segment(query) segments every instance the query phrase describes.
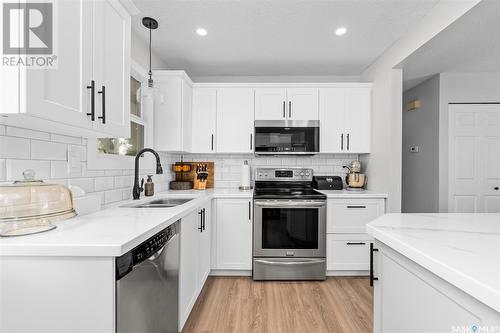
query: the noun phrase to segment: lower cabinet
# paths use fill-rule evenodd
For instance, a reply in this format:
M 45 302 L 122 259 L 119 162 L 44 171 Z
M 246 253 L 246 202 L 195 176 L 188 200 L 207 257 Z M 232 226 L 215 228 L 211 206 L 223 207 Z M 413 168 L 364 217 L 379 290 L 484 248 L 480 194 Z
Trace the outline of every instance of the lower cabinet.
M 210 232 L 211 202 L 209 202 L 181 219 L 180 229 L 181 231 L 180 254 L 179 285 L 179 331 L 181 331 L 202 289 L 210 270 L 210 246 L 211 239 Z
M 341 235 L 337 234 L 327 234 L 327 270 L 336 271 L 348 270 L 349 271 L 369 271 L 369 245 L 372 240 L 368 235 L 362 234 L 345 234 Z
M 381 198 L 343 198 L 333 199 L 328 199 L 327 206 L 327 275 L 368 275 L 369 267 L 369 245 L 373 240 L 366 232 L 366 224 L 384 214 L 385 206 L 385 199 Z
M 377 279 L 373 281 L 374 291 L 374 332 L 495 332 L 500 322 L 500 314 L 476 299 L 392 249 L 377 241 L 374 247 L 377 251 L 373 253 L 374 258 L 374 277 Z M 474 325 L 478 329 L 473 329 Z
M 213 253 L 213 259 L 212 268 L 215 270 L 252 270 L 252 234 L 253 208 L 252 199 L 216 199 L 216 222 L 214 225 L 214 240 L 216 247 Z

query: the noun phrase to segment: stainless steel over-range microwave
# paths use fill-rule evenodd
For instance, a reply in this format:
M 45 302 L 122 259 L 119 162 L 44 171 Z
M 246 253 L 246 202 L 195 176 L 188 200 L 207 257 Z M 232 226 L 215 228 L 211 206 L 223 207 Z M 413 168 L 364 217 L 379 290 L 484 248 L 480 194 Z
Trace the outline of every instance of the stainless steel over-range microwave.
M 304 121 L 298 120 L 261 120 L 255 122 L 255 155 L 279 155 L 283 154 L 294 155 L 311 155 L 319 152 L 319 120 L 308 120 Z

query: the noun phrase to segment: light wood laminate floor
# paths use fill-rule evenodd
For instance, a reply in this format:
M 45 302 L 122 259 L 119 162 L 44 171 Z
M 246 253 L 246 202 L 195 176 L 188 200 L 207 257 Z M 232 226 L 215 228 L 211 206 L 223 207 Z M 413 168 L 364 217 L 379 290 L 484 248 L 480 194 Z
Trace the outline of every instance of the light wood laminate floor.
M 183 333 L 238 333 L 242 332 L 295 333 L 350 332 L 360 333 L 365 332 L 372 332 L 372 289 L 367 278 L 355 277 L 329 278 L 325 281 L 319 282 L 276 282 L 272 281 L 256 282 L 250 278 L 236 277 L 210 277 L 198 299 L 183 330 Z

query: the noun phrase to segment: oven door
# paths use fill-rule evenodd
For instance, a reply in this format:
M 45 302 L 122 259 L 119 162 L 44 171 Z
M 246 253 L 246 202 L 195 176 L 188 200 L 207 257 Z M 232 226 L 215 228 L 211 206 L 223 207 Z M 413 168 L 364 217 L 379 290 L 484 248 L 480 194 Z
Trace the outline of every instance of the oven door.
M 304 258 L 317 257 L 324 258 L 326 255 L 326 201 L 298 200 L 260 200 L 258 199 L 254 201 L 254 246 L 253 255 L 259 257 L 293 257 Z

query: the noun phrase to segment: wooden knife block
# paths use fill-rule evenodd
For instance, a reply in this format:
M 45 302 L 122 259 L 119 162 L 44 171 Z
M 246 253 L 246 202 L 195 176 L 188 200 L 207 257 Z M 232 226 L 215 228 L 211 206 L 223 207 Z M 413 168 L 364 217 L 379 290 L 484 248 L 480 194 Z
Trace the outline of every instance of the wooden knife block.
M 191 170 L 188 172 L 175 172 L 175 181 L 189 181 L 193 182 L 193 188 L 196 189 L 214 188 L 214 172 L 215 168 L 214 166 L 214 162 L 177 162 L 174 164 L 187 164 L 191 165 Z M 208 178 L 205 182 L 201 182 L 197 179 L 196 174 L 196 167 L 198 164 L 207 165 L 208 174 Z M 205 186 L 202 188 L 200 187 Z

